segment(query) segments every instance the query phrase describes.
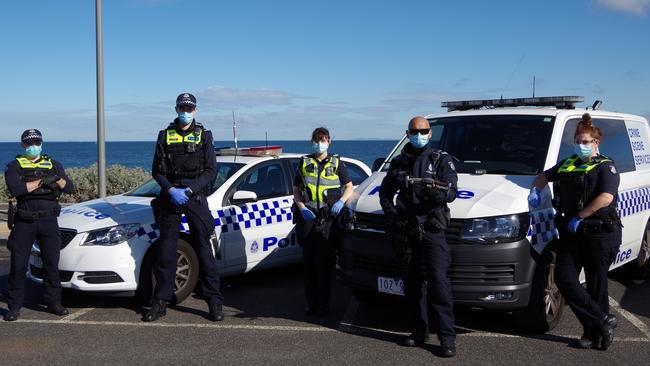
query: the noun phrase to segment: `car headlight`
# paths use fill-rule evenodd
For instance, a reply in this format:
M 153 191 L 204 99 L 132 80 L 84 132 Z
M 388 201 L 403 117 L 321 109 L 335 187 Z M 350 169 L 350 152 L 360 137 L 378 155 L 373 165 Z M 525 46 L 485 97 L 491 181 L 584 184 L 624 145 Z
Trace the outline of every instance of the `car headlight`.
M 83 244 L 81 245 L 92 245 L 111 246 L 119 244 L 128 240 L 137 234 L 140 224 L 125 224 L 89 232 Z
M 468 219 L 464 221 L 463 228 L 461 232 L 461 240 L 484 244 L 493 244 L 518 241 L 525 237 L 529 227 L 529 217 L 528 213 L 516 214 L 501 216 Z

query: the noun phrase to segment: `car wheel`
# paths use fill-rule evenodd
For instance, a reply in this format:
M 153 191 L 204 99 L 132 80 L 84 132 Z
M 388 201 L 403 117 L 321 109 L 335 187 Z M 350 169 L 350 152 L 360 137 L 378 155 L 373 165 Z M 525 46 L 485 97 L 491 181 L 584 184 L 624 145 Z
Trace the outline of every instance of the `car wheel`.
M 625 273 L 627 277 L 636 278 L 643 278 L 647 277 L 650 272 L 650 221 L 646 226 L 644 232 L 641 243 L 639 252 L 636 260 L 630 262 L 624 265 L 625 269 Z
M 197 255 L 191 245 L 183 239 L 179 239 L 177 249 L 176 270 L 176 274 L 174 282 L 174 296 L 171 302 L 172 305 L 180 303 L 186 299 L 191 294 L 197 283 L 199 270 L 199 264 Z M 153 275 L 153 265 L 155 261 L 156 253 L 155 254 L 156 245 L 154 244 L 147 253 L 144 258 L 142 263 L 136 296 L 139 301 L 145 304 L 149 304 L 153 295 L 153 290 L 155 287 L 155 279 Z
M 552 253 L 548 252 L 540 258 L 533 281 L 529 303 L 527 307 L 514 313 L 517 324 L 525 331 L 533 333 L 544 333 L 555 328 L 559 323 L 562 317 L 564 309 L 564 300 L 555 281 L 555 257 Z

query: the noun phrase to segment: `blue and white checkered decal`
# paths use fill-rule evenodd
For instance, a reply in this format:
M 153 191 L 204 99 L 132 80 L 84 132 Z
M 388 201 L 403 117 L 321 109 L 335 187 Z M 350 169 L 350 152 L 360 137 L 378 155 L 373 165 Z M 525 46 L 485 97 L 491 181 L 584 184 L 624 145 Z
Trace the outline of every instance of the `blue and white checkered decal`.
M 233 206 L 218 210 L 212 211 L 212 216 L 214 217 L 216 230 L 222 233 L 231 232 L 270 224 L 291 221 L 292 215 L 290 204 L 292 203 L 290 199 L 278 199 L 280 200 L 258 203 L 251 203 L 241 207 L 237 206 Z M 159 229 L 156 223 L 142 225 L 138 232 L 139 238 L 152 242 L 157 239 L 160 235 Z M 178 231 L 189 233 L 189 226 L 187 222 L 187 218 L 183 214 L 180 226 Z
M 619 192 L 618 197 L 618 207 L 617 207 L 620 217 L 626 217 L 650 209 L 650 187 L 644 187 L 624 192 Z
M 554 239 L 559 238 L 559 233 L 555 225 L 554 216 L 555 218 L 555 209 L 551 208 L 536 210 L 530 212 L 530 225 L 527 236 L 532 245 L 537 249 L 539 247 L 543 247 Z

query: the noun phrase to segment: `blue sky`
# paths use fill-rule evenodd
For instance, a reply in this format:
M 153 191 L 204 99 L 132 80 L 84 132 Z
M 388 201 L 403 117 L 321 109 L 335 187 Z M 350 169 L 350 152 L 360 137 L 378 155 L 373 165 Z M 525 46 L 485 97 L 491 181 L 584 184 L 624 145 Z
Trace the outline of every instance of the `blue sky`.
M 328 126 L 336 139 L 396 139 L 412 115 L 441 112 L 441 100 L 531 96 L 533 74 L 537 80 L 537 95 L 583 95 L 590 105 L 595 98 L 604 100 L 603 109 L 650 116 L 650 0 L 440 1 L 323 0 L 319 1 L 113 0 L 104 0 L 104 51 L 106 130 L 107 140 L 150 140 L 174 118 L 174 99 L 179 92 L 190 91 L 198 97 L 199 108 L 197 119 L 212 129 L 217 139 L 230 139 L 232 111 L 237 115 L 240 139 L 274 139 L 307 139 L 315 126 Z M 0 74 L 0 141 L 16 141 L 24 128 L 40 128 L 48 141 L 94 141 L 96 132 L 94 0 L 22 0 L 2 3 Z

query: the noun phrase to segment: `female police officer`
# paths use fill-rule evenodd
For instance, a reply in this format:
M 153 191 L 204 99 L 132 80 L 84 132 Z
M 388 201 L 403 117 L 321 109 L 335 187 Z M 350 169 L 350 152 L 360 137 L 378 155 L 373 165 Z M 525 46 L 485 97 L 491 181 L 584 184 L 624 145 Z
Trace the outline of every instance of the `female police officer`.
M 323 316 L 329 313 L 330 286 L 334 259 L 335 244 L 336 240 L 333 232 L 334 220 L 341 212 L 346 201 L 353 194 L 353 185 L 348 175 L 346 167 L 337 155 L 328 154 L 328 149 L 331 142 L 329 131 L 322 126 L 313 131 L 311 140 L 313 153 L 303 157 L 293 184 L 294 201 L 299 213 L 296 218 L 298 240 L 303 250 L 305 286 L 305 291 L 307 303 L 306 311 L 307 315 L 316 315 Z
M 25 154 L 17 157 L 8 164 L 5 171 L 5 180 L 11 195 L 17 199 L 17 211 L 13 228 L 8 240 L 8 246 L 11 251 L 11 267 L 9 276 L 8 303 L 9 310 L 4 316 L 5 321 L 14 321 L 18 319 L 23 302 L 26 270 L 32 246 L 35 240 L 38 241 L 42 256 L 44 273 L 43 280 L 45 286 L 44 299 L 50 312 L 60 316 L 67 315 L 69 311 L 61 305 L 61 283 L 58 269 L 61 241 L 57 219 L 61 209 L 58 199 L 62 192 L 70 194 L 73 189 L 72 181 L 66 176 L 63 166 L 57 161 L 41 153 L 43 140 L 41 132 L 36 129 L 30 129 L 23 132 L 21 139 Z
M 584 328 L 584 334 L 576 345 L 581 348 L 598 347 L 605 351 L 613 340 L 613 329 L 617 324 L 617 319 L 608 313 L 607 271 L 618 251 L 622 238 L 620 219 L 616 210 L 618 189 L 620 179 L 613 161 L 599 153 L 598 148 L 602 138 L 601 130 L 592 124 L 591 116 L 586 112 L 577 126 L 574 134 L 575 154 L 563 160 L 537 177 L 528 199 L 531 206 L 538 207 L 540 200 L 540 190 L 550 182 L 554 182 L 554 205 L 557 210 L 556 221 L 560 233 L 555 271 L 555 277 L 558 287 Z M 582 267 L 585 271 L 587 288 L 583 288 L 578 280 Z

